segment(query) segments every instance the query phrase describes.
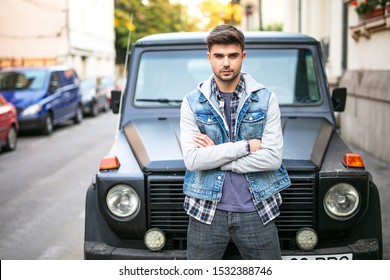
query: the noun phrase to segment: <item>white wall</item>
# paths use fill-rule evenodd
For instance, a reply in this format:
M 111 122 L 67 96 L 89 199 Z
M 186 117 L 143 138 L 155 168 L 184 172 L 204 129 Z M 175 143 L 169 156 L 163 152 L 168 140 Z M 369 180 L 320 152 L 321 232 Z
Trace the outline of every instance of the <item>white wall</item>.
M 77 69 L 82 77 L 97 76 L 113 76 L 115 72 L 115 50 L 114 43 L 115 39 L 114 26 L 114 0 L 68 0 L 69 10 L 69 52 L 71 56 L 82 57 L 77 62 Z
M 390 70 L 390 27 L 381 31 L 372 33 L 369 38 L 361 35 L 357 41 L 349 34 L 348 39 L 348 69 L 353 70 Z M 358 16 L 354 10 L 354 6 L 349 5 L 349 19 L 348 26 L 356 26 L 359 22 Z
M 0 0 L 0 57 L 17 58 L 30 57 L 28 58 L 54 57 L 58 55 L 64 55 L 67 51 L 67 46 L 66 42 L 67 38 L 66 17 L 66 0 L 50 1 L 52 0 L 42 0 L 38 2 Z
M 89 76 L 113 76 L 115 72 L 115 51 L 114 12 L 114 0 L 42 0 L 36 1 L 0 0 L 0 59 L 11 58 L 25 58 L 56 59 L 59 64 L 66 64 L 75 68 L 82 78 Z
M 342 76 L 341 85 L 348 88 L 348 92 L 347 103 L 345 112 L 341 116 L 341 131 L 344 139 L 362 149 L 385 161 L 390 162 L 390 27 L 381 26 L 380 28 L 370 29 L 368 38 L 365 36 L 356 36 L 357 40 L 352 37 L 353 28 L 361 25 L 365 23 L 358 20 L 358 16 L 355 11 L 353 6 L 349 4 L 348 13 L 349 17 L 348 26 L 350 27 L 348 37 L 348 71 Z M 381 20 L 373 20 L 374 24 L 381 23 Z

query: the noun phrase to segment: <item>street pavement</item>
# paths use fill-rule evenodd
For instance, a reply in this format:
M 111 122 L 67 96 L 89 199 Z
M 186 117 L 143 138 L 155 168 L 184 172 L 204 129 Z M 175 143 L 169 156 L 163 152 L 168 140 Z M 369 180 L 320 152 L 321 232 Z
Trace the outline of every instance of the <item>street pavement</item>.
M 361 155 L 365 164 L 367 170 L 372 174 L 374 183 L 376 184 L 379 190 L 381 202 L 382 222 L 383 246 L 383 258 L 390 261 L 390 216 L 389 218 L 390 208 L 390 163 L 385 162 L 354 146 L 350 144 L 349 146 L 353 152 Z

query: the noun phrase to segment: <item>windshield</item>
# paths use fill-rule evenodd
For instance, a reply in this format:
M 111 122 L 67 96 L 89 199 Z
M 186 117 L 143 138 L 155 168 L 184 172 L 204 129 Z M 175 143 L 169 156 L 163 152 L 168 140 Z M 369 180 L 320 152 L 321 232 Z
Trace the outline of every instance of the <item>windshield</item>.
M 171 106 L 178 106 L 185 95 L 194 89 L 201 82 L 205 80 L 212 74 L 205 50 L 184 50 L 180 51 L 143 52 L 139 68 L 134 101 L 136 106 L 152 107 Z M 278 98 L 280 105 L 301 105 L 318 103 L 321 99 L 318 87 L 313 58 L 311 51 L 307 49 L 248 49 L 243 65 L 242 70 L 248 72 L 258 81 L 274 91 Z
M 0 72 L 0 90 L 38 90 L 43 89 L 47 72 L 44 70 L 19 70 L 15 71 Z

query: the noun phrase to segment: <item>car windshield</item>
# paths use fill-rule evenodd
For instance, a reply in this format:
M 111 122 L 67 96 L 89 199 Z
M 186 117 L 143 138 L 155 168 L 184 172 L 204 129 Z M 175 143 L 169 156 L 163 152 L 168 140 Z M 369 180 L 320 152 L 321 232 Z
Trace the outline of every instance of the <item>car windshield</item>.
M 42 70 L 37 70 L 17 70 L 1 72 L 0 75 L 0 90 L 38 90 L 43 89 L 47 72 L 48 71 Z
M 185 50 L 181 51 L 156 51 L 143 53 L 139 67 L 134 102 L 136 106 L 145 107 L 178 106 L 185 95 L 195 88 L 198 84 L 206 79 L 212 74 L 205 50 Z M 307 49 L 248 49 L 243 65 L 242 70 L 248 72 L 258 81 L 274 91 L 278 98 L 280 105 L 301 105 L 318 103 L 321 98 L 317 82 L 313 58 L 311 51 Z
M 95 88 L 95 83 L 93 79 L 84 79 L 86 80 L 82 80 L 80 84 L 80 88 L 83 90 L 88 90 L 94 88 Z

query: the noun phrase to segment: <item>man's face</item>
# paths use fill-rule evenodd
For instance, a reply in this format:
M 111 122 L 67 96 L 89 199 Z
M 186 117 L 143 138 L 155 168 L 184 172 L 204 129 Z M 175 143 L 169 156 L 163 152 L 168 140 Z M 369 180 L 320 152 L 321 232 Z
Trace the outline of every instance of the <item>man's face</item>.
M 208 58 L 216 78 L 220 81 L 224 83 L 230 83 L 238 81 L 242 63 L 247 52 L 241 50 L 241 46 L 234 44 L 227 44 L 229 45 L 221 44 L 213 45 L 208 53 Z

